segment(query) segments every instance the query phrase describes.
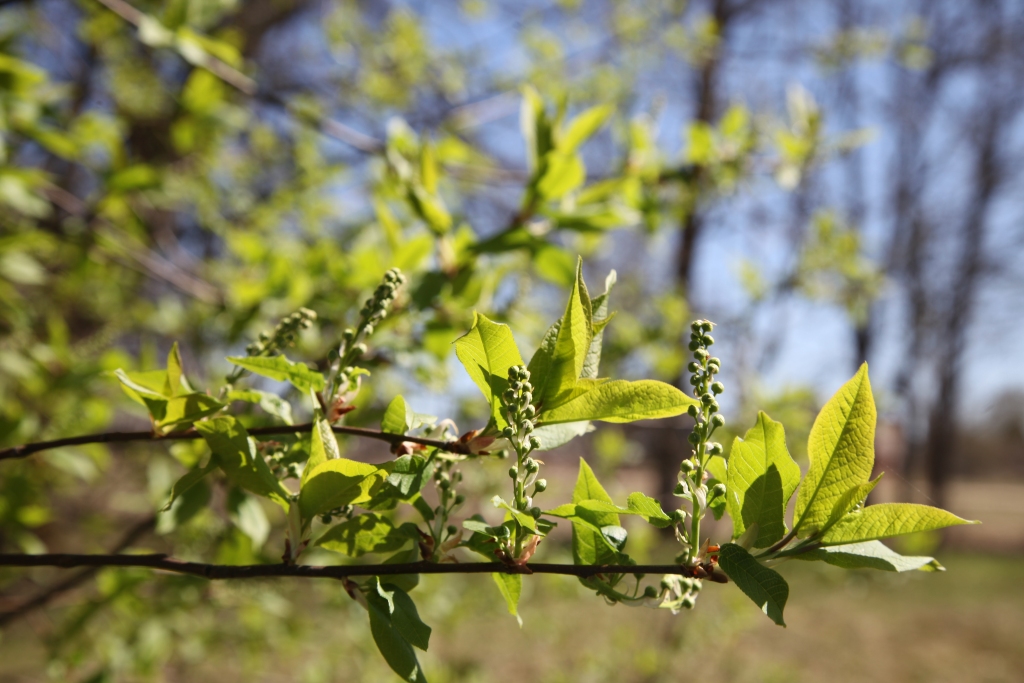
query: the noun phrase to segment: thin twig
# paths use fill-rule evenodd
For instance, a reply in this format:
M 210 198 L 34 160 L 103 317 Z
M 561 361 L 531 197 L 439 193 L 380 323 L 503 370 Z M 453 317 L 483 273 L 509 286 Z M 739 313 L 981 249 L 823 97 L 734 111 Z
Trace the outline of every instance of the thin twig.
M 34 611 L 43 607 L 58 596 L 80 585 L 98 572 L 102 565 L 78 565 L 88 567 L 45 589 L 40 593 L 7 612 L 0 613 L 0 628 Z M 120 553 L 128 548 L 153 528 L 156 522 L 155 515 L 141 521 L 129 530 L 112 549 L 113 554 Z
M 139 567 L 198 576 L 213 580 L 288 577 L 311 578 L 340 578 L 358 576 L 386 576 L 410 574 L 468 574 L 491 573 L 520 574 L 555 574 L 587 578 L 602 575 L 631 574 L 661 574 L 692 575 L 693 568 L 677 564 L 663 565 L 575 565 L 556 563 L 534 563 L 519 565 L 493 562 L 449 563 L 417 562 L 409 563 L 327 566 L 276 564 L 246 565 L 220 565 L 184 561 L 161 554 L 120 554 L 98 555 L 76 554 L 0 554 L 0 567 L 58 567 L 62 568 L 83 567 Z M 0 614 L 0 625 L 4 616 Z
M 202 434 L 191 428 L 180 432 L 174 432 L 161 436 L 149 431 L 115 432 L 98 433 L 32 443 L 11 447 L 0 451 L 0 460 L 23 458 L 38 452 L 62 447 L 98 443 L 118 443 L 143 441 L 190 440 L 202 438 Z M 473 454 L 468 444 L 458 441 L 444 441 L 407 435 L 395 434 L 365 428 L 346 426 L 333 426 L 333 431 L 337 434 L 343 434 L 384 441 L 394 445 L 406 442 L 437 448 L 446 452 L 467 455 Z M 309 432 L 312 428 L 312 422 L 295 425 L 281 425 L 253 428 L 246 431 L 253 436 L 265 436 Z

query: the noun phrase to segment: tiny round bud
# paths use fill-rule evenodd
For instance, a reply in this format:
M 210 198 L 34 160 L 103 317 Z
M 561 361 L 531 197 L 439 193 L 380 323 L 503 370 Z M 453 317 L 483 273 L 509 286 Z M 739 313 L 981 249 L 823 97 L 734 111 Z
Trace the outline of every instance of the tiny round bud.
M 462 505 L 465 501 L 466 499 L 464 495 L 460 494 L 455 497 L 454 501 L 455 505 Z
M 721 360 L 717 357 L 710 357 L 708 361 L 710 363 L 712 363 L 718 366 L 721 366 Z
M 717 483 L 711 490 L 711 497 L 723 496 L 726 492 L 726 485 L 723 483 Z
M 522 386 L 521 382 L 517 381 L 514 381 L 510 383 L 510 388 L 513 392 L 517 392 L 521 390 Z
M 653 586 L 647 586 L 644 591 L 644 596 L 647 598 L 653 598 L 657 597 L 658 593 L 658 589 Z
M 454 525 L 449 525 L 446 530 L 449 536 L 453 536 L 458 532 L 458 528 Z
M 721 455 L 723 451 L 723 446 L 719 443 L 715 442 L 708 445 L 708 454 L 714 456 Z
M 516 479 L 518 476 L 518 468 L 515 466 L 513 466 L 509 468 L 508 472 L 508 476 L 513 479 Z
M 660 582 L 660 586 L 662 590 L 668 590 L 670 589 L 672 585 L 670 581 L 666 578 L 662 578 Z
M 536 410 L 532 405 L 527 404 L 523 411 L 524 417 L 531 419 L 535 416 Z
M 688 436 L 688 440 L 691 444 L 696 445 L 700 440 L 700 435 L 696 431 L 692 431 Z
M 725 389 L 724 385 L 721 381 L 716 381 L 710 387 L 712 392 L 717 395 L 723 393 Z
M 527 458 L 524 464 L 525 468 L 526 468 L 527 472 L 534 472 L 539 470 L 539 466 L 536 461 L 531 458 Z
M 520 375 L 523 380 L 526 381 L 530 379 L 531 375 L 527 368 L 523 366 L 519 366 L 520 370 Z
M 710 346 L 714 344 L 714 339 L 711 335 L 707 334 L 702 337 L 702 341 L 705 346 Z
M 515 430 L 511 426 L 507 426 L 503 429 L 502 433 L 505 438 L 509 439 L 513 438 L 515 434 Z
M 696 334 L 702 333 L 702 320 L 696 320 L 691 323 L 691 331 Z
M 367 352 L 367 348 L 366 344 L 362 343 L 357 343 L 353 348 L 353 352 L 356 357 L 361 357 Z
M 671 517 L 673 522 L 678 524 L 684 522 L 686 518 L 686 513 L 683 509 L 678 509 L 671 512 Z
M 724 427 L 725 421 L 724 417 L 720 414 L 714 414 L 711 419 L 711 425 L 716 428 Z
M 686 369 L 691 373 L 698 373 L 701 369 L 701 365 L 694 361 L 690 361 Z
M 680 471 L 684 473 L 688 473 L 694 470 L 696 466 L 692 460 L 688 459 L 684 459 L 680 464 Z
M 673 492 L 673 495 L 680 496 L 680 497 L 688 495 L 688 490 L 685 484 L 680 482 L 675 485 Z
M 693 387 L 699 386 L 701 382 L 701 377 L 697 375 L 690 376 L 689 382 Z
M 719 405 L 717 401 L 713 400 L 708 404 L 709 411 L 712 413 L 718 412 L 719 410 Z
M 528 405 L 532 403 L 532 399 L 533 397 L 531 391 L 524 391 L 522 394 L 522 402 L 524 405 Z
M 687 609 L 692 609 L 695 604 L 695 600 L 690 596 L 685 596 L 681 601 L 681 606 Z
M 529 439 L 529 443 L 531 450 L 538 450 L 541 446 L 540 440 L 535 436 L 531 436 Z
M 695 352 L 699 350 L 700 350 L 700 345 L 698 341 L 691 341 L 688 345 L 689 350 Z
M 547 483 L 546 479 L 538 479 L 534 484 L 534 490 L 535 494 L 545 491 L 547 487 Z
M 537 507 L 533 507 L 529 509 L 529 514 L 535 519 L 539 519 L 542 513 L 541 508 Z
M 700 361 L 704 361 L 708 356 L 707 351 L 701 348 L 694 350 L 694 358 Z
M 704 393 L 700 398 L 703 405 L 708 406 L 714 401 L 714 397 L 708 393 Z
M 446 479 L 441 479 L 439 483 L 439 487 L 443 490 L 447 490 L 451 487 L 451 483 L 449 479 L 445 478 Z
M 702 320 L 701 330 L 704 332 L 710 332 L 713 327 L 713 323 L 707 320 Z
M 534 429 L 534 425 L 532 421 L 528 420 L 524 420 L 521 425 L 523 432 L 527 434 L 531 433 Z

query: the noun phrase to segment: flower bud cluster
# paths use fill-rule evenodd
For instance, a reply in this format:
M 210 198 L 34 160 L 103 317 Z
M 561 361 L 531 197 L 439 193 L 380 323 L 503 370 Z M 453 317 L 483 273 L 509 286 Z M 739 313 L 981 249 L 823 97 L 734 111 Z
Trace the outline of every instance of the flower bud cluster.
M 373 296 L 366 301 L 360 312 L 361 319 L 360 332 L 368 335 L 372 334 L 375 326 L 386 317 L 389 308 L 393 302 L 399 287 L 406 282 L 406 278 L 398 268 L 392 268 L 385 273 L 383 281 L 376 289 Z
M 301 308 L 281 320 L 273 330 L 261 332 L 256 340 L 246 347 L 246 354 L 251 357 L 268 355 L 293 344 L 296 336 L 300 330 L 309 328 L 317 318 L 316 312 L 306 308 Z
M 447 524 L 450 516 L 454 510 L 464 504 L 466 499 L 464 495 L 456 494 L 456 487 L 462 481 L 463 476 L 457 467 L 456 461 L 450 460 L 440 460 L 432 476 L 438 494 L 438 504 L 434 509 L 434 521 L 431 525 L 431 531 L 434 538 L 433 547 L 439 552 L 444 552 L 447 547 L 444 543 L 457 543 L 462 538 L 458 527 Z M 440 556 L 435 560 L 440 561 Z
M 660 588 L 661 602 L 658 607 L 669 609 L 676 615 L 681 609 L 692 609 L 702 586 L 701 580 L 693 578 L 674 575 L 665 575 L 661 581 Z
M 719 412 L 717 397 L 724 392 L 724 385 L 715 378 L 722 368 L 720 359 L 711 355 L 709 349 L 715 343 L 711 333 L 714 324 L 706 320 L 696 320 L 691 325 L 691 333 L 688 347 L 694 357 L 687 367 L 691 375 L 689 380 L 696 403 L 689 406 L 688 413 L 693 419 L 695 424 L 688 438 L 691 448 L 690 457 L 681 462 L 678 483 L 674 494 L 691 501 L 690 528 L 689 533 L 677 529 L 677 534 L 684 545 L 689 547 L 690 560 L 694 561 L 699 541 L 700 522 L 709 504 L 725 494 L 725 484 L 714 484 L 709 491 L 707 483 L 708 475 L 706 468 L 711 457 L 721 455 L 724 451 L 722 444 L 711 440 L 714 432 L 725 425 L 725 419 Z
M 541 511 L 532 505 L 532 496 L 525 493 L 527 489 L 533 485 L 533 495 L 543 492 L 547 486 L 546 480 L 538 478 L 540 465 L 534 458 L 530 457 L 530 453 L 540 448 L 540 440 L 532 434 L 535 428 L 536 410 L 533 404 L 533 387 L 530 381 L 530 372 L 524 366 L 512 366 L 508 372 L 509 387 L 501 397 L 504 414 L 508 424 L 501 433 L 509 442 L 517 456 L 517 464 L 509 468 L 509 477 L 513 480 L 515 493 L 514 502 L 516 509 L 526 512 L 538 518 Z

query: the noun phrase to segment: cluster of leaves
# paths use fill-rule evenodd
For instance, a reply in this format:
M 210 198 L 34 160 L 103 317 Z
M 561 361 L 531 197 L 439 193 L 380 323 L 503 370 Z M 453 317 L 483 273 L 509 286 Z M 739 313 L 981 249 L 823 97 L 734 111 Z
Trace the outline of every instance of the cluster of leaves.
M 734 583 L 780 626 L 789 588 L 774 566 L 788 559 L 816 560 L 842 567 L 896 571 L 941 569 L 931 557 L 903 557 L 882 544 L 880 539 L 967 523 L 949 512 L 923 505 L 889 503 L 866 506 L 865 500 L 879 479 L 871 480 L 876 415 L 866 365 L 832 397 L 815 420 L 807 446 L 811 465 L 804 478 L 788 451 L 783 427 L 762 412 L 744 438 L 736 438 L 728 452 L 709 438 L 723 423 L 715 397 L 725 389 L 715 378 L 722 361 L 709 355 L 711 322 L 694 321 L 690 344 L 693 397 L 656 380 L 625 381 L 599 378 L 602 332 L 611 319 L 608 291 L 591 299 L 580 265 L 563 315 L 551 325 L 527 365 L 508 327 L 477 314 L 473 327 L 455 342 L 456 354 L 490 406 L 487 425 L 458 437 L 448 422 L 414 412 L 401 395 L 394 398 L 383 415 L 380 435 L 390 435 L 396 457 L 377 466 L 343 457 L 332 427 L 347 411 L 324 413 L 330 402 L 325 375 L 282 354 L 228 359 L 248 371 L 288 383 L 308 399 L 314 416 L 309 436 L 297 440 L 282 457 L 266 457 L 267 446 L 248 433 L 241 418 L 225 412 L 232 399 L 257 402 L 288 423 L 290 405 L 277 395 L 225 385 L 218 400 L 193 388 L 183 373 L 176 345 L 163 371 L 117 374 L 126 393 L 148 409 L 156 436 L 190 428 L 202 435 L 210 453 L 174 484 L 164 510 L 187 522 L 182 510 L 206 503 L 205 478 L 218 470 L 237 491 L 276 503 L 287 523 L 283 561 L 295 564 L 310 545 L 352 558 L 385 554 L 384 562 L 457 562 L 457 551 L 465 549 L 495 562 L 494 582 L 516 618 L 524 573 L 543 539 L 563 520 L 571 525 L 573 564 L 618 569 L 579 579 L 607 601 L 643 604 L 677 611 L 693 607 L 703 580 Z M 671 417 L 687 412 L 695 418 L 691 456 L 681 461 L 678 494 L 690 507 L 667 513 L 656 499 L 636 491 L 618 506 L 583 460 L 570 501 L 545 510 L 533 503 L 547 487 L 534 454 L 556 447 L 590 430 L 592 421 L 620 422 Z M 425 680 L 414 649 L 426 650 L 430 634 L 408 593 L 419 583 L 415 574 L 346 582 L 346 591 L 368 611 L 372 636 L 388 663 L 405 681 Z M 496 494 L 492 502 L 504 519 L 494 526 L 477 514 L 451 525 L 450 520 L 467 500 L 458 490 L 466 461 L 506 456 L 514 452 L 511 502 Z M 643 576 L 624 569 L 637 564 L 626 552 L 628 535 L 620 516 L 633 515 L 660 529 L 672 528 L 682 545 L 677 572 L 663 576 L 659 585 L 643 585 Z M 732 518 L 732 537 L 720 545 L 701 535 L 700 521 L 708 511 Z M 367 302 L 363 318 L 381 321 L 402 276 L 389 271 L 384 292 Z M 794 519 L 787 523 L 786 510 L 795 493 Z M 398 506 L 407 506 L 421 521 L 411 522 Z M 357 329 L 373 331 L 364 320 Z

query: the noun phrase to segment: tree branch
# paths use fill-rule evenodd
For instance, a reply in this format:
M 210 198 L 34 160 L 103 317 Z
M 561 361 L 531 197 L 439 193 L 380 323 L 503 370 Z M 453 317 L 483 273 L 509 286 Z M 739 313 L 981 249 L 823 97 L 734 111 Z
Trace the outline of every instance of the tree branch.
M 88 567 L 45 589 L 34 597 L 26 601 L 9 611 L 0 613 L 0 628 L 34 611 L 43 607 L 56 597 L 78 586 L 96 574 L 102 565 L 94 564 L 92 565 L 78 565 Z M 153 515 L 141 521 L 131 528 L 113 548 L 112 553 L 119 553 L 127 549 L 155 526 L 157 516 Z
M 53 567 L 68 568 L 139 567 L 197 576 L 213 580 L 287 577 L 335 579 L 358 576 L 384 576 L 410 574 L 468 574 L 491 573 L 520 574 L 552 574 L 574 576 L 586 578 L 601 575 L 627 574 L 671 574 L 692 576 L 693 568 L 677 564 L 663 565 L 578 565 L 542 563 L 511 565 L 495 562 L 449 563 L 416 562 L 410 563 L 326 566 L 275 564 L 249 565 L 220 565 L 184 561 L 161 554 L 120 554 L 98 555 L 76 554 L 0 554 L 0 567 Z M 0 614 L 0 626 L 4 623 L 9 613 Z
M 144 441 L 190 440 L 202 438 L 200 433 L 190 427 L 190 429 L 161 436 L 155 435 L 151 431 L 109 432 L 84 435 L 40 442 L 31 443 L 0 450 L 0 460 L 23 458 L 38 452 L 62 447 L 98 443 L 118 443 Z M 365 428 L 346 426 L 332 426 L 334 433 L 344 434 L 383 441 L 395 445 L 405 442 L 436 448 L 451 453 L 466 455 L 474 454 L 467 444 L 459 441 L 445 441 L 384 432 Z M 309 432 L 312 428 L 312 422 L 295 425 L 284 425 L 252 428 L 246 431 L 252 436 L 278 435 Z

